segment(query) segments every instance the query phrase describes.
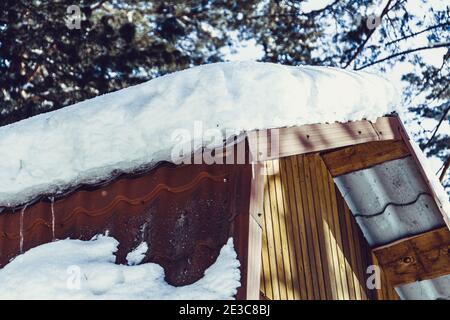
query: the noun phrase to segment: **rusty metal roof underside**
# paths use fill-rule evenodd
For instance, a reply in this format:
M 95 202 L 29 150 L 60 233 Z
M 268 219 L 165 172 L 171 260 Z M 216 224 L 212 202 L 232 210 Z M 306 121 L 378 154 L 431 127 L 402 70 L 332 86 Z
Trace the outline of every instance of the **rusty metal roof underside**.
M 366 169 L 346 174 L 335 178 L 335 182 L 360 226 L 370 246 L 375 247 L 393 242 L 400 239 L 432 230 L 445 225 L 442 215 L 433 199 L 425 182 L 418 170 L 416 163 L 411 156 L 405 158 L 391 161 Z M 439 278 L 412 283 L 396 287 L 399 296 L 404 299 L 435 299 L 439 298 L 450 299 L 450 275 Z
M 121 175 L 110 181 L 96 185 L 80 186 L 53 200 L 42 196 L 24 208 L 4 208 L 0 216 L 0 267 L 22 252 L 55 239 L 70 238 L 88 240 L 97 234 L 107 233 L 120 242 L 116 256 L 116 263 L 126 263 L 126 254 L 144 241 L 151 244 L 142 263 L 151 262 L 160 264 L 164 269 L 167 283 L 178 286 L 193 283 L 202 277 L 205 271 L 217 258 L 221 248 L 229 237 L 233 237 L 238 258 L 246 257 L 247 247 L 243 240 L 248 229 L 248 218 L 250 191 L 252 175 L 251 165 L 191 165 L 177 166 L 162 163 L 149 171 L 135 175 Z M 245 267 L 246 261 L 242 260 L 240 265 Z M 245 285 L 245 279 L 241 277 L 241 284 Z

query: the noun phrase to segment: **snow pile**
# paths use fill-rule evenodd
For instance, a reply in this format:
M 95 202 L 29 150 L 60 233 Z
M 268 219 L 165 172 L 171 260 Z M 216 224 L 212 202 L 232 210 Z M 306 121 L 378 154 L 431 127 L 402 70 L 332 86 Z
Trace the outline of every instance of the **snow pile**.
M 146 242 L 143 242 L 131 252 L 128 254 L 126 258 L 128 265 L 137 265 L 141 263 L 144 258 L 146 253 L 148 250 L 148 246 Z
M 51 193 L 82 182 L 90 182 L 107 178 L 113 170 L 131 171 L 136 168 L 163 160 L 170 160 L 171 150 L 176 143 L 173 134 L 176 130 L 185 129 L 193 132 L 192 139 L 204 132 L 194 132 L 194 123 L 201 122 L 205 129 L 235 130 L 239 132 L 257 129 L 329 122 L 367 119 L 374 120 L 379 116 L 395 111 L 398 95 L 395 89 L 383 78 L 369 73 L 347 71 L 333 68 L 304 66 L 292 67 L 273 64 L 250 62 L 234 62 L 207 65 L 193 68 L 158 78 L 145 83 L 79 103 L 53 112 L 40 115 L 0 128 L 0 206 L 10 206 L 26 202 L 41 193 Z
M 117 250 L 118 242 L 113 238 L 105 236 L 100 236 L 90 241 L 70 240 L 63 240 L 50 243 L 31 249 L 22 255 L 17 257 L 0 271 L 0 299 L 176 299 L 232 299 L 240 285 L 240 276 L 239 265 L 231 237 L 222 248 L 219 256 L 215 263 L 205 271 L 204 277 L 195 283 L 184 287 L 174 287 L 164 282 L 164 271 L 159 265 L 150 263 L 134 266 L 116 265 L 113 253 Z

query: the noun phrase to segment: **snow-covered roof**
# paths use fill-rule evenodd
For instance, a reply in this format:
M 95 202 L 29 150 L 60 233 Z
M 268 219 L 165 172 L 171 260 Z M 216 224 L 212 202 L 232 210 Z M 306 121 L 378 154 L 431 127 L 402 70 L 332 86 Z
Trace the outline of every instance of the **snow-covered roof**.
M 239 132 L 259 129 L 318 123 L 367 119 L 371 120 L 396 110 L 398 95 L 394 87 L 382 77 L 364 72 L 347 71 L 334 68 L 305 66 L 295 67 L 253 62 L 234 62 L 207 65 L 193 68 L 161 77 L 148 82 L 94 98 L 56 111 L 43 114 L 0 128 L 0 206 L 11 206 L 26 202 L 42 193 L 51 193 L 82 183 L 98 181 L 107 178 L 116 170 L 130 172 L 142 166 L 170 159 L 171 150 L 177 141 L 173 134 L 181 129 L 189 130 L 194 140 L 201 133 L 194 129 L 196 123 L 202 123 L 203 130 L 219 128 L 224 131 L 231 129 Z

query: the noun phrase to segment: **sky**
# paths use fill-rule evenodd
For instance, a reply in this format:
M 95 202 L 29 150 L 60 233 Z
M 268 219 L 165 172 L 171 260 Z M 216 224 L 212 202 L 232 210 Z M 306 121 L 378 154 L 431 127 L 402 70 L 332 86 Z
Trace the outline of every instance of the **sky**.
M 223 50 L 226 60 L 230 61 L 257 60 L 263 56 L 263 49 L 261 45 L 257 45 L 255 40 L 248 40 L 237 44 L 232 50 L 228 48 Z M 414 71 L 414 66 L 408 62 L 398 62 L 391 68 L 387 69 L 383 75 L 398 88 L 401 93 L 407 84 L 401 81 L 401 76 L 408 72 Z M 420 126 L 416 122 L 412 120 L 413 114 L 405 114 L 401 117 L 406 121 L 405 125 L 410 135 L 417 133 L 422 128 L 432 130 L 435 126 L 437 122 L 433 120 L 427 120 L 422 122 Z M 446 48 L 438 48 L 440 49 L 426 50 L 419 53 L 426 63 L 432 64 L 439 67 L 442 63 Z M 413 14 L 419 17 L 426 23 L 428 11 L 424 9 L 424 5 L 421 0 L 408 0 L 406 5 L 408 10 Z M 334 0 L 311 0 L 303 3 L 302 8 L 304 12 L 321 9 Z M 406 47 L 419 47 L 427 44 L 426 33 L 402 44 Z M 441 7 L 448 6 L 448 2 L 441 0 L 429 0 L 427 5 L 437 9 Z M 430 158 L 431 164 L 436 173 L 442 167 L 442 161 L 437 158 Z M 388 0 L 382 0 L 378 7 L 374 7 L 374 13 L 380 13 Z M 439 132 L 450 134 L 450 126 L 448 122 L 440 128 Z M 376 66 L 365 69 L 370 72 L 380 73 L 379 67 Z M 423 97 L 418 96 L 412 101 L 419 102 Z

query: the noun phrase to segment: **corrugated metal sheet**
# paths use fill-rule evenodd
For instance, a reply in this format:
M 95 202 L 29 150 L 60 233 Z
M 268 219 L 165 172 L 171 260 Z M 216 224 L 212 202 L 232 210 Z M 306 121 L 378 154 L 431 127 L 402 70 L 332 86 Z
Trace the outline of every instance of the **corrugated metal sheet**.
M 416 165 L 411 156 L 401 159 L 389 161 L 371 168 L 354 172 L 335 178 L 336 183 L 344 197 L 370 245 L 379 246 L 413 235 L 422 233 L 444 225 L 444 221 L 421 176 L 417 171 Z
M 432 230 L 445 225 L 441 214 L 435 202 L 431 196 L 429 190 L 412 157 L 389 161 L 371 168 L 350 173 L 335 178 L 336 184 L 343 195 L 371 247 L 375 247 L 417 234 Z M 448 276 L 435 279 L 412 283 L 395 287 L 398 293 L 402 299 L 427 299 L 444 298 L 450 296 L 450 288 Z
M 425 300 L 430 300 L 443 299 L 450 300 L 450 275 L 446 275 L 430 280 L 426 280 L 408 284 L 403 285 L 396 288 L 397 293 L 402 299 Z
M 166 280 L 172 285 L 184 285 L 194 282 L 203 276 L 204 271 L 215 261 L 221 248 L 230 236 L 234 237 L 236 250 L 240 259 L 246 257 L 247 243 L 249 197 L 252 173 L 250 165 L 191 165 L 183 166 L 161 165 L 144 174 L 123 176 L 108 184 L 79 189 L 53 202 L 49 199 L 43 198 L 25 208 L 5 208 L 0 215 L 0 267 L 22 252 L 39 245 L 57 239 L 71 238 L 87 240 L 100 233 L 108 233 L 120 242 L 116 262 L 125 263 L 126 254 L 143 241 L 149 242 L 149 250 L 143 262 L 152 262 L 160 264 L 165 270 Z M 246 261 L 242 260 L 241 265 L 245 268 Z

